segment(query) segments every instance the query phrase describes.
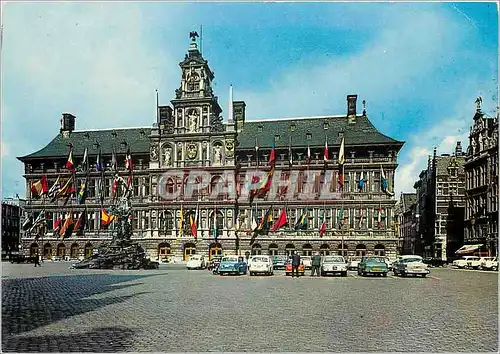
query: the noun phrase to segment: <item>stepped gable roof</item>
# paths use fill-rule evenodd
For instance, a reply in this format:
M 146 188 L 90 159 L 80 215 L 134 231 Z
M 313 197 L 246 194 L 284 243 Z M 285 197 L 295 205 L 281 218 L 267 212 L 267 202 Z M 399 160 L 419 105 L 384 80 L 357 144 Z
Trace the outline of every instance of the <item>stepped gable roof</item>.
M 341 139 L 338 132 L 343 132 L 346 145 L 383 144 L 390 144 L 403 146 L 404 142 L 398 141 L 387 136 L 378 131 L 370 121 L 367 116 L 357 116 L 354 124 L 349 124 L 347 118 L 344 114 L 343 116 L 330 116 L 291 118 L 261 120 L 251 120 L 245 121 L 242 131 L 238 135 L 239 144 L 237 149 L 254 149 L 256 137 L 259 148 L 271 148 L 276 134 L 279 134 L 280 138 L 276 142 L 276 148 L 283 148 L 288 147 L 290 138 L 292 136 L 292 146 L 296 147 L 319 146 L 324 146 L 325 142 L 325 136 L 327 136 L 329 146 L 334 145 L 340 145 Z M 328 129 L 323 128 L 326 121 L 328 124 Z M 308 132 L 312 136 L 308 141 L 307 137 Z M 292 124 L 295 124 L 295 131 L 291 129 Z
M 67 138 L 59 134 L 43 148 L 29 155 L 18 157 L 19 160 L 23 161 L 27 159 L 46 158 L 50 158 L 65 156 L 69 153 L 68 143 L 73 144 L 73 154 L 77 156 L 82 155 L 87 146 L 89 155 L 97 155 L 98 151 L 95 145 L 96 141 L 100 144 L 100 148 L 103 155 L 111 154 L 114 145 L 117 154 L 125 153 L 129 146 L 132 154 L 142 153 L 149 154 L 150 146 L 150 139 L 151 127 L 138 127 L 134 128 L 123 128 L 73 131 Z M 126 146 L 120 143 L 127 142 Z

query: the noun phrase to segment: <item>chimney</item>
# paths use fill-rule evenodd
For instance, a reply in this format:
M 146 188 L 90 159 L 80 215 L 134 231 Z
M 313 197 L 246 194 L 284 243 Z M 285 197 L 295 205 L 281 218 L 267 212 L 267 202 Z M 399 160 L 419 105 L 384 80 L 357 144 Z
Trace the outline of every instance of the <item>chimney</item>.
M 347 107 L 348 111 L 347 114 L 348 122 L 351 123 L 355 123 L 356 115 L 356 107 L 357 95 L 347 95 Z
M 462 148 L 461 141 L 458 141 L 456 145 L 455 154 L 457 156 L 462 156 Z
M 70 133 L 75 130 L 75 121 L 76 117 L 73 115 L 69 113 L 63 113 L 62 115 L 60 132 L 64 134 L 65 135 L 69 136 Z
M 233 104 L 233 117 L 235 125 L 235 130 L 240 133 L 243 128 L 245 120 L 245 111 L 246 105 L 244 101 L 234 101 Z

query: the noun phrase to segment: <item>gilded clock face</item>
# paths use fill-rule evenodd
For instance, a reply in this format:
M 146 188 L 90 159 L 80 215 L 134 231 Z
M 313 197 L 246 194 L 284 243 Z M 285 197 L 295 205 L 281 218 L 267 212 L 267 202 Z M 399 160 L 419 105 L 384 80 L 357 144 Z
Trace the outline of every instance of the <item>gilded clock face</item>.
M 194 159 L 197 157 L 198 149 L 197 145 L 193 143 L 189 143 L 187 146 L 187 157 L 190 159 Z

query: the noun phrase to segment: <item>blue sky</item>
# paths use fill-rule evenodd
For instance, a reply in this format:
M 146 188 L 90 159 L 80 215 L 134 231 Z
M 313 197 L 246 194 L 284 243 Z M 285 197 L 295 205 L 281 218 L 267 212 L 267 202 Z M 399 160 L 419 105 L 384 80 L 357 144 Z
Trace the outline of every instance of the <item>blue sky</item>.
M 495 115 L 498 98 L 498 12 L 496 3 L 192 3 L 128 2 L 84 3 L 3 3 L 2 84 L 2 195 L 6 197 L 25 193 L 22 164 L 14 158 L 39 150 L 58 133 L 61 113 L 70 112 L 77 116 L 77 129 L 151 125 L 155 115 L 155 89 L 160 90 L 160 104 L 168 104 L 180 82 L 179 62 L 184 58 L 189 42 L 188 33 L 203 24 L 203 53 L 215 74 L 215 89 L 223 109 L 227 107 L 228 86 L 234 84 L 234 100 L 244 100 L 247 105 L 247 119 L 343 114 L 346 110 L 346 94 L 359 94 L 358 112 L 363 99 L 367 101 L 368 115 L 377 128 L 385 134 L 407 142 L 399 155 L 399 166 L 396 175 L 396 192 L 413 192 L 412 186 L 435 145 L 440 153 L 451 153 L 458 139 L 467 148 L 467 137 L 474 111 L 474 99 L 481 94 L 485 113 Z

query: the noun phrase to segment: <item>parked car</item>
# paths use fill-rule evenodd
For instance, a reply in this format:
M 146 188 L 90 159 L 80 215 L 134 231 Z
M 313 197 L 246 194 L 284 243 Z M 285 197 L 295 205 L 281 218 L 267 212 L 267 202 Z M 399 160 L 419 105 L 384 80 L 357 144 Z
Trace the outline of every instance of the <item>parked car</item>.
M 365 276 L 369 274 L 378 275 L 382 275 L 386 277 L 388 272 L 388 268 L 384 258 L 372 256 L 362 257 L 362 258 L 358 265 L 358 275 L 362 275 Z
M 301 260 L 306 270 L 307 269 L 311 269 L 312 267 L 312 257 L 310 256 L 301 256 Z
M 484 257 L 482 258 L 481 259 L 481 269 L 486 270 L 491 270 L 495 271 L 498 270 L 498 258 L 496 257 Z
M 205 257 L 204 255 L 191 255 L 187 263 L 187 269 L 191 270 L 194 269 L 205 269 L 207 266 L 206 262 Z
M 222 257 L 223 256 L 214 256 L 210 262 L 208 263 L 207 268 L 208 270 L 213 271 L 218 268 L 218 267 L 220 264 Z
M 248 267 L 249 272 L 250 276 L 252 276 L 259 273 L 267 275 L 273 275 L 273 263 L 271 257 L 266 255 L 255 255 L 250 258 L 250 263 Z
M 292 275 L 292 269 L 293 269 L 291 260 L 292 259 L 288 260 L 285 266 L 285 274 L 288 275 Z M 305 274 L 305 268 L 301 260 L 301 263 L 298 268 L 299 277 Z
M 474 263 L 478 262 L 480 258 L 476 256 L 463 256 L 462 258 L 457 260 L 453 261 L 452 266 L 463 269 L 464 268 L 468 267 L 472 267 L 473 262 L 474 260 Z
M 273 268 L 276 269 L 284 269 L 286 266 L 287 261 L 287 257 L 285 256 L 274 256 L 273 259 Z
M 247 263 L 245 262 L 243 257 L 234 255 L 229 255 L 231 256 L 226 256 L 222 257 L 221 262 L 217 270 L 216 274 L 223 275 L 228 274 L 245 275 L 247 272 Z
M 423 262 L 429 266 L 434 267 L 442 267 L 446 265 L 447 264 L 447 260 L 443 260 L 439 258 L 429 257 L 425 257 L 427 258 L 423 258 Z
M 390 258 L 386 257 L 385 260 L 386 263 L 389 271 L 391 271 L 393 268 L 393 262 L 397 259 L 393 258 Z
M 323 256 L 321 264 L 321 276 L 325 276 L 329 274 L 339 274 L 344 277 L 347 276 L 347 264 L 343 256 Z
M 406 255 L 401 257 L 401 260 L 397 264 L 397 268 L 394 269 L 394 273 L 404 277 L 408 275 L 416 275 L 414 276 L 420 275 L 424 277 L 431 272 L 428 270 L 428 265 L 423 262 L 423 257 L 416 255 Z
M 347 265 L 347 269 L 350 270 L 357 270 L 358 268 L 359 263 L 361 259 L 361 257 L 351 257 Z

